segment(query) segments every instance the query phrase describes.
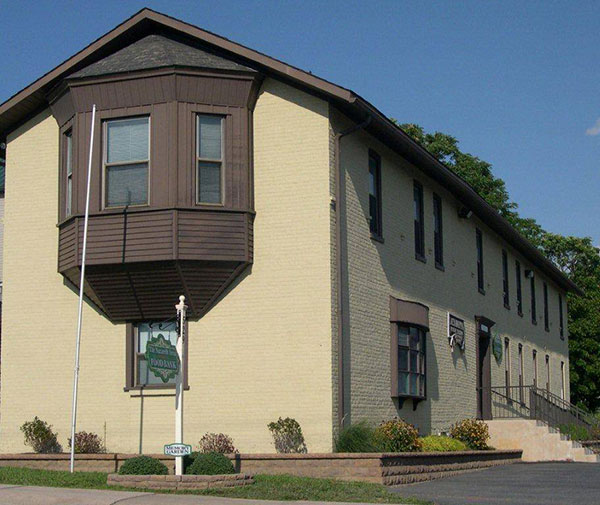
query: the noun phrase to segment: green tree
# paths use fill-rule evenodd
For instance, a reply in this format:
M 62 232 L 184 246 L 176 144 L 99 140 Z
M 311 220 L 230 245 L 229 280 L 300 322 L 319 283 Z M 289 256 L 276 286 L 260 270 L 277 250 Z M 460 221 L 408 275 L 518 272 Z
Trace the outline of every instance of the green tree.
M 584 291 L 584 296 L 568 295 L 568 306 L 571 394 L 571 402 L 577 403 L 594 412 L 600 409 L 600 259 L 599 250 L 593 246 L 590 238 L 567 237 L 547 232 L 534 219 L 521 217 L 517 211 L 518 205 L 511 200 L 503 180 L 494 176 L 490 164 L 471 154 L 462 152 L 456 137 L 440 132 L 428 133 L 420 126 L 412 123 L 402 124 L 393 119 L 391 120 L 451 170 L 461 177 L 482 197 L 538 248 Z

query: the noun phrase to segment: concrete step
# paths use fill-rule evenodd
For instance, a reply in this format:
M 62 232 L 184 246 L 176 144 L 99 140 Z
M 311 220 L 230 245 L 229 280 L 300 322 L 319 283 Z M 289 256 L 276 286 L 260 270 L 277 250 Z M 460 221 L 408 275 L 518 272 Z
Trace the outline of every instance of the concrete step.
M 540 421 L 525 419 L 508 419 L 487 421 L 491 438 L 489 444 L 498 449 L 523 449 L 523 461 L 564 461 L 587 462 L 600 462 L 600 457 L 588 448 L 583 447 L 581 443 L 570 440 L 568 436 L 561 434 L 559 430 L 551 427 Z

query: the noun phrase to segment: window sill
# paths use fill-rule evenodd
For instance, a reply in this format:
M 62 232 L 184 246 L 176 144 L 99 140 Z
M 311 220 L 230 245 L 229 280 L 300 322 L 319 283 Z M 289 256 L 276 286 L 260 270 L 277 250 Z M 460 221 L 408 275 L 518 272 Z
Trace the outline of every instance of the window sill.
M 532 320 L 532 324 L 537 326 L 537 324 L 538 324 L 536 320 Z
M 445 272 L 445 268 L 444 265 L 436 262 L 435 264 L 435 268 L 443 272 Z
M 482 288 L 478 288 L 478 292 L 483 295 L 487 294 L 486 293 L 484 289 Z
M 370 236 L 371 240 L 384 244 L 384 238 L 381 236 L 372 232 L 371 232 Z
M 518 311 L 518 315 L 519 317 L 523 317 L 523 313 L 522 311 Z
M 426 263 L 427 263 L 427 261 L 426 257 L 417 253 L 415 253 L 415 259 L 421 262 Z
M 164 384 L 166 385 L 158 384 L 154 384 L 156 385 L 136 386 L 124 387 L 123 390 L 125 392 L 141 392 L 146 391 L 150 392 L 167 391 L 171 391 L 175 392 L 175 384 Z M 183 389 L 187 392 L 190 388 L 190 385 L 185 385 Z
M 413 406 L 413 411 L 415 411 L 419 403 L 426 400 L 426 396 L 409 395 L 405 395 L 399 394 L 395 397 L 398 399 L 399 404 L 399 408 L 402 408 L 406 400 L 412 400 Z
M 510 304 L 505 303 L 504 306 L 505 309 L 510 310 L 511 310 L 511 308 Z

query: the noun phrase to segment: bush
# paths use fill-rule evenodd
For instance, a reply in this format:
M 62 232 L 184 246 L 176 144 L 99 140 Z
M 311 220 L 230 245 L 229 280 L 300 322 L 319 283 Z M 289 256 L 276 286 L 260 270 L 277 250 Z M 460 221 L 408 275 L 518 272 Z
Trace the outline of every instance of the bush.
M 183 471 L 184 475 L 189 473 L 189 469 L 194 462 L 197 457 L 200 453 L 196 451 L 193 451 L 188 455 L 183 456 Z
M 92 454 L 105 453 L 106 451 L 103 441 L 97 434 L 82 431 L 75 434 L 75 453 L 83 453 Z M 68 443 L 69 449 L 71 446 L 71 438 L 69 438 Z
M 383 452 L 417 452 L 421 450 L 421 442 L 418 431 L 416 427 L 400 419 L 396 418 L 392 420 L 382 422 L 375 430 L 374 437 L 377 445 Z
M 195 475 L 211 475 L 230 474 L 235 473 L 234 467 L 231 461 L 224 454 L 214 452 L 198 454 L 194 461 L 188 469 L 187 473 Z
M 52 426 L 35 416 L 33 421 L 25 422 L 20 428 L 25 437 L 25 445 L 31 446 L 36 453 L 58 453 L 62 452 L 62 446 L 58 443 L 57 434 L 52 431 Z
M 452 426 L 450 430 L 450 436 L 465 443 L 471 450 L 485 450 L 489 448 L 487 444 L 490 437 L 487 424 L 483 421 L 474 419 L 465 419 Z
M 307 453 L 307 449 L 302 431 L 300 425 L 295 419 L 289 418 L 282 419 L 281 416 L 276 422 L 272 422 L 267 425 L 273 436 L 275 448 L 278 453 Z
M 422 450 L 425 452 L 441 452 L 464 451 L 469 449 L 465 443 L 457 439 L 446 436 L 438 436 L 432 435 L 421 438 L 422 446 Z
M 585 427 L 571 423 L 567 424 L 563 424 L 559 425 L 559 429 L 560 433 L 569 436 L 570 439 L 574 441 L 583 441 L 592 439 L 592 435 L 590 431 Z
M 374 436 L 374 429 L 364 421 L 349 426 L 348 427 L 341 429 L 335 442 L 335 452 L 359 453 L 362 452 L 378 452 L 378 448 Z
M 200 439 L 198 447 L 199 452 L 204 453 L 214 452 L 224 454 L 232 454 L 238 452 L 234 445 L 231 437 L 222 433 L 207 433 Z
M 118 472 L 121 475 L 168 475 L 168 470 L 167 466 L 157 459 L 146 456 L 140 456 L 134 458 L 128 459 L 120 468 Z

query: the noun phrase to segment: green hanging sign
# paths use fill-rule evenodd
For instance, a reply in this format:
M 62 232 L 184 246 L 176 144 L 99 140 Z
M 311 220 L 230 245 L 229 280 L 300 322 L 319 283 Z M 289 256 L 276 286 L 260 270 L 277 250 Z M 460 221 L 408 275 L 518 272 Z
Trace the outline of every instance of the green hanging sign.
M 502 341 L 502 340 L 498 334 L 495 334 L 492 340 L 492 352 L 497 362 L 500 363 L 502 359 L 503 350 Z
M 176 348 L 170 341 L 166 340 L 162 334 L 150 339 L 147 344 L 146 349 L 145 356 L 149 370 L 166 384 L 171 379 L 176 377 L 179 371 L 180 362 Z

